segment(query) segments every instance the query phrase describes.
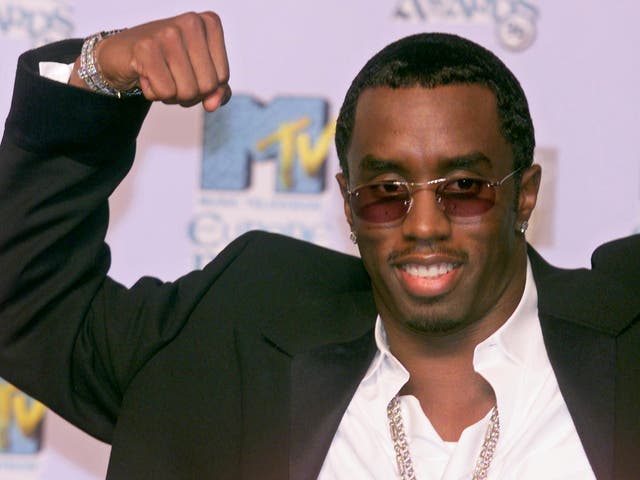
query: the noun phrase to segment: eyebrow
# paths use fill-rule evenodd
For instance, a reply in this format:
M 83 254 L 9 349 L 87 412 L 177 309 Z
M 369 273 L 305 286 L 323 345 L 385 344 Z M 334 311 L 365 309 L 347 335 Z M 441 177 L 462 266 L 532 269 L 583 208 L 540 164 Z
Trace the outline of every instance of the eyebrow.
M 367 171 L 372 172 L 404 171 L 405 169 L 396 161 L 390 159 L 386 159 L 380 158 L 370 154 L 367 154 L 361 159 L 360 164 L 360 168 Z
M 439 160 L 437 164 L 438 170 L 445 172 L 450 170 L 477 167 L 480 165 L 491 166 L 492 162 L 490 158 L 480 151 L 476 151 Z M 360 168 L 370 172 L 405 172 L 406 168 L 400 162 L 390 159 L 380 158 L 370 154 L 366 154 L 360 161 Z
M 491 159 L 481 152 L 477 151 L 466 154 L 444 159 L 438 162 L 440 169 L 447 170 L 465 168 L 475 167 L 482 165 L 490 167 L 492 164 Z

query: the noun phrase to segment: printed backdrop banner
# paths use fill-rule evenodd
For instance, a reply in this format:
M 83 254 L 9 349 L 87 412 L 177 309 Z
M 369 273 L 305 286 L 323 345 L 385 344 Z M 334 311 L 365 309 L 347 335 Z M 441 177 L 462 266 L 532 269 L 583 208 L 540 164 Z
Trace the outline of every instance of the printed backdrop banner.
M 170 280 L 206 263 L 233 238 L 250 229 L 268 229 L 353 253 L 342 211 L 342 204 L 334 176 L 339 167 L 332 144 L 336 117 L 343 95 L 356 72 L 373 53 L 397 38 L 420 31 L 446 31 L 467 36 L 497 53 L 517 75 L 528 95 L 537 135 L 536 161 L 543 166 L 544 175 L 541 195 L 528 238 L 551 262 L 571 267 L 588 265 L 590 252 L 599 243 L 640 230 L 640 165 L 637 144 L 640 106 L 640 59 L 635 48 L 640 42 L 640 6 L 633 0 L 562 2 L 551 0 L 327 0 L 323 2 L 283 0 L 189 1 L 150 0 L 101 2 L 88 0 L 0 0 L 0 87 L 0 114 L 4 119 L 8 111 L 17 57 L 22 51 L 47 42 L 127 26 L 188 11 L 216 10 L 223 19 L 231 64 L 234 98 L 225 108 L 211 115 L 200 109 L 154 105 L 140 137 L 138 159 L 132 171 L 111 199 L 112 217 L 108 237 L 113 253 L 112 276 L 129 285 L 144 273 Z M 109 447 L 92 440 L 7 383 L 0 383 L 0 480 L 55 479 L 87 480 L 104 478 Z

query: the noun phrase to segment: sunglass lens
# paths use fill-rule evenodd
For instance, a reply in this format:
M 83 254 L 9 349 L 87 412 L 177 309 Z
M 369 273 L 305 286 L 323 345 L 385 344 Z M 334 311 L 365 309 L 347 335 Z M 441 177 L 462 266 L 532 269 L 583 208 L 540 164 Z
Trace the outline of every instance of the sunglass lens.
M 363 186 L 355 191 L 351 198 L 351 204 L 355 214 L 363 220 L 373 223 L 384 223 L 394 221 L 400 219 L 407 213 L 410 203 L 410 195 L 406 186 L 394 184 L 373 184 Z
M 495 203 L 495 188 L 489 187 L 487 180 L 466 178 L 464 179 L 458 179 L 447 182 L 437 189 L 437 192 L 446 214 L 452 218 L 459 217 L 471 217 L 480 215 L 491 209 Z

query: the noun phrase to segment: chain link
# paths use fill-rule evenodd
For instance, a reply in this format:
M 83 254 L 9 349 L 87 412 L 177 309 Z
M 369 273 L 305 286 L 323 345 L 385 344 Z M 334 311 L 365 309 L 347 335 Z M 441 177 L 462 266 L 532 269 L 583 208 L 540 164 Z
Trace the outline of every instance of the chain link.
M 394 445 L 395 454 L 399 477 L 400 480 L 416 480 L 413 463 L 403 423 L 399 396 L 395 395 L 388 404 L 387 409 L 387 413 L 391 437 Z M 499 414 L 496 404 L 492 409 L 490 418 L 480 454 L 476 462 L 472 480 L 486 480 L 488 471 L 494 456 L 497 443 L 499 438 L 500 429 Z

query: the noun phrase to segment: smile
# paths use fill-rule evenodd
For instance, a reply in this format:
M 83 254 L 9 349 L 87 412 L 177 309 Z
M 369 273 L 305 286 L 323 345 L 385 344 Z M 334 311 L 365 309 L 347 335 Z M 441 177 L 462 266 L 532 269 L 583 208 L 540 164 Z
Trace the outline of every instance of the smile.
M 448 273 L 455 269 L 459 265 L 452 263 L 439 263 L 437 264 L 429 265 L 409 264 L 403 265 L 401 268 L 410 275 L 421 278 L 431 279 L 439 277 Z
M 460 278 L 462 270 L 462 264 L 455 262 L 431 259 L 427 264 L 414 261 L 410 261 L 397 265 L 399 276 L 398 278 L 404 290 L 412 296 L 422 298 L 432 298 L 442 296 L 453 290 Z

